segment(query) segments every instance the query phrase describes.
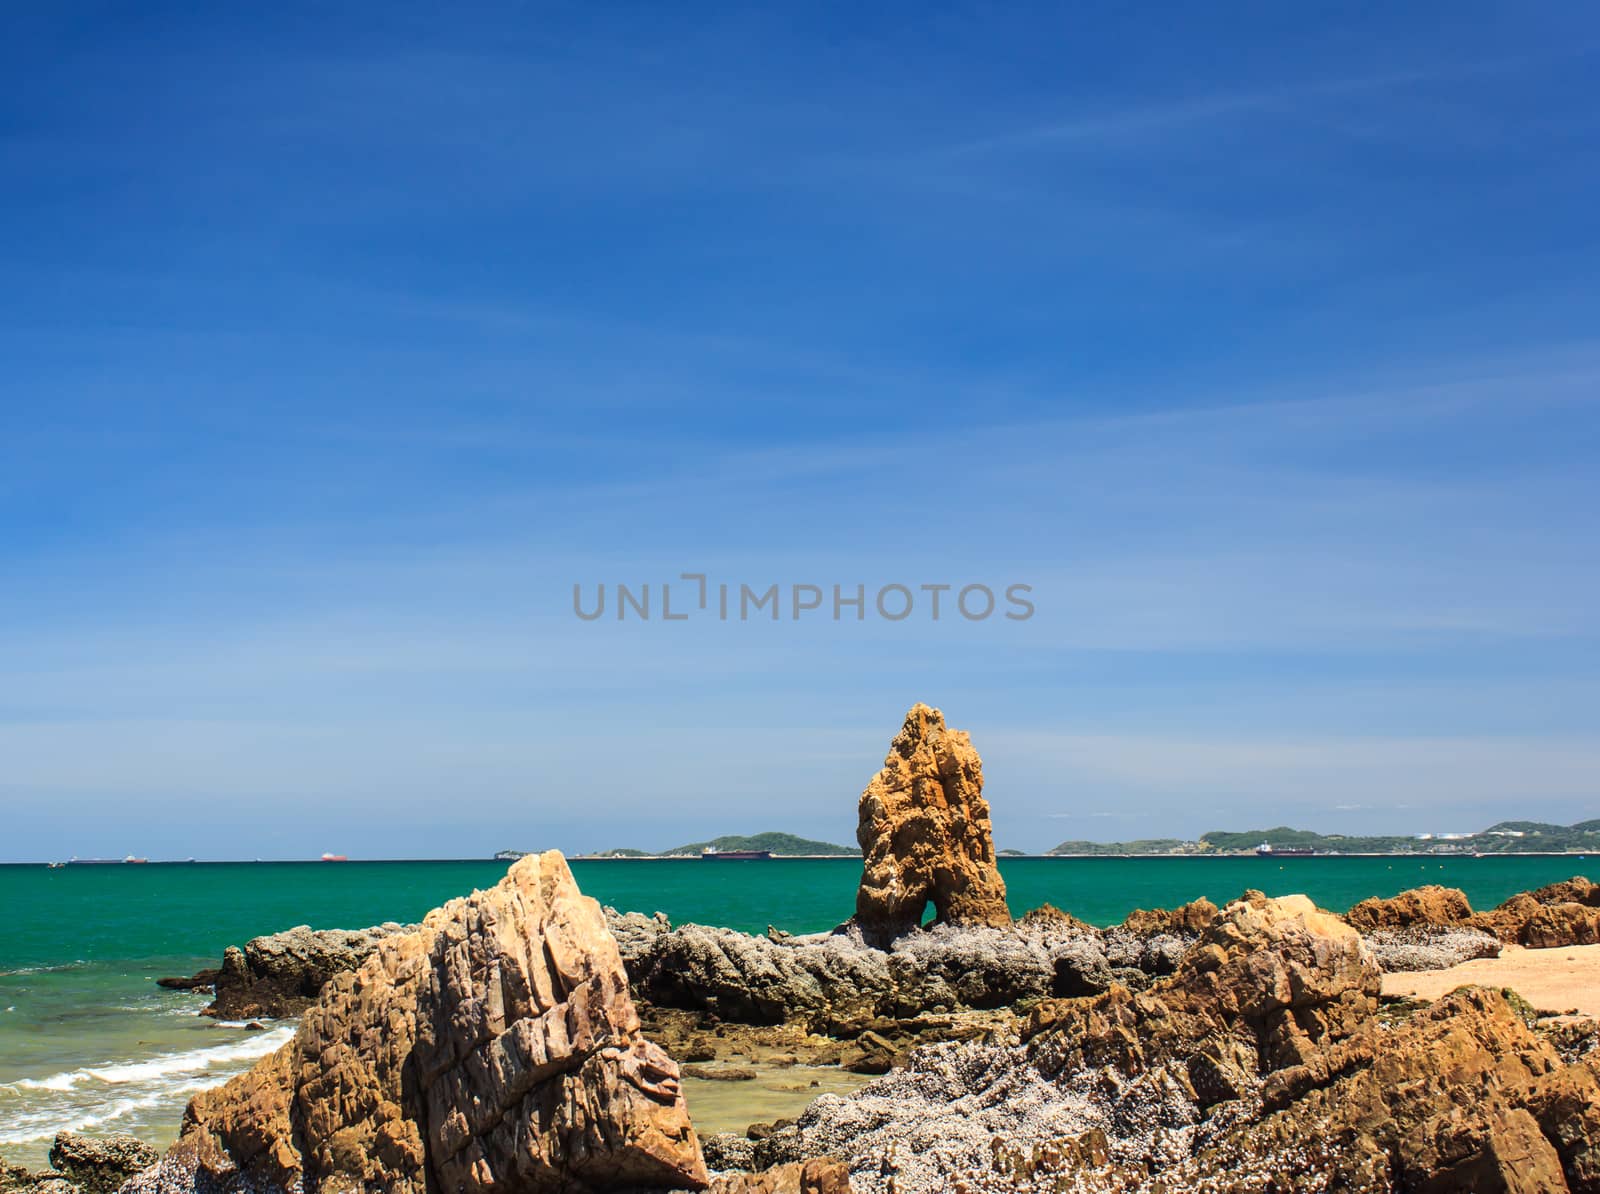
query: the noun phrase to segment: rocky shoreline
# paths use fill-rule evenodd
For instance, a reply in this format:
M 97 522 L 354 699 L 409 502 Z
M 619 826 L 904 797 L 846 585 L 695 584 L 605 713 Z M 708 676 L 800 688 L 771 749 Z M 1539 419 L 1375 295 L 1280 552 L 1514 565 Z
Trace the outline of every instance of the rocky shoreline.
M 1464 989 L 1435 1002 L 1378 1003 L 1382 949 L 1438 949 L 1475 916 L 1453 896 L 1420 888 L 1358 914 L 1367 932 L 1298 898 L 1271 900 L 1255 892 L 1221 910 L 1203 901 L 1099 931 L 1049 909 L 1020 919 L 1010 928 L 944 926 L 904 935 L 877 951 L 849 930 L 814 937 L 755 937 L 598 908 L 594 922 L 617 952 L 611 997 L 638 998 L 636 1040 L 653 1044 L 659 1094 L 710 1068 L 736 1083 L 771 1065 L 832 1065 L 881 1076 L 850 1096 L 822 1095 L 794 1118 L 700 1140 L 703 1176 L 689 1163 L 671 1179 L 687 1189 L 778 1190 L 803 1179 L 816 1191 L 1027 1190 L 1600 1189 L 1600 1032 L 1592 1022 L 1549 1024 L 1513 996 L 1489 989 Z M 247 1093 L 196 1098 L 183 1139 L 156 1168 L 130 1174 L 127 1157 L 149 1162 L 155 1153 L 126 1137 L 60 1151 L 80 1156 L 69 1171 L 0 1178 L 0 1189 L 171 1194 L 181 1190 L 410 1189 L 389 1172 L 350 1187 L 306 1182 L 303 1169 L 262 1171 L 261 1131 L 283 1089 L 271 1060 L 255 1070 Z M 1506 902 L 1516 910 L 1584 902 L 1600 891 L 1567 883 Z M 333 1039 L 380 1015 L 368 994 L 347 1005 Z M 301 1074 L 321 1074 L 327 1047 L 298 1041 Z M 415 937 L 381 932 L 358 948 L 393 951 Z M 356 992 L 373 976 L 366 964 L 334 984 Z M 1104 986 L 1078 995 L 1051 994 L 1064 979 Z M 1522 924 L 1498 910 L 1488 915 L 1514 937 Z M 989 963 L 965 983 L 962 967 L 977 958 Z M 667 1101 L 690 1133 L 680 1093 Z M 481 1189 L 546 1189 L 498 1180 Z M 690 977 L 663 978 L 673 965 L 687 962 Z M 1492 1099 L 1463 1120 L 1486 1088 Z M 1474 951 L 1484 930 L 1468 927 Z
M 1221 909 L 1205 899 L 1099 930 L 1049 906 L 1012 920 L 994 857 L 977 752 L 932 709 L 914 707 L 860 803 L 864 874 L 855 917 L 830 933 L 754 935 L 605 908 L 581 894 L 559 853 L 520 859 L 498 886 L 446 904 L 417 925 L 319 932 L 304 926 L 229 949 L 217 970 L 163 984 L 215 992 L 208 1014 L 227 1019 L 300 1015 L 295 1039 L 239 1077 L 192 1100 L 178 1142 L 162 1156 L 130 1138 L 58 1140 L 49 1174 L 0 1169 L 0 1190 L 58 1194 L 222 1194 L 709 1190 L 725 1194 L 916 1194 L 923 1191 L 1600 1191 L 1600 1029 L 1592 1019 L 1548 1016 L 1507 990 L 1463 987 L 1432 1001 L 1380 998 L 1383 973 L 1441 970 L 1517 948 L 1587 945 L 1600 940 L 1600 887 L 1581 878 L 1523 894 L 1480 914 L 1454 889 L 1422 888 L 1332 914 L 1304 899 L 1247 892 Z M 807 1066 L 874 1076 L 854 1092 L 808 1098 L 796 1083 L 796 1115 L 701 1137 L 685 1085 L 729 1087 Z

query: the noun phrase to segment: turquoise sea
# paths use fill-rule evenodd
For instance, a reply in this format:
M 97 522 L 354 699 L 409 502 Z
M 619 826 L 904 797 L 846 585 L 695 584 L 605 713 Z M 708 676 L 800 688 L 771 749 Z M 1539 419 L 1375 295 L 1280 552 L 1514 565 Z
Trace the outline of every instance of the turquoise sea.
M 488 861 L 160 864 L 66 867 L 0 866 L 0 1155 L 40 1166 L 51 1137 L 62 1127 L 101 1132 L 130 1131 L 160 1143 L 172 1137 L 191 1093 L 220 1081 L 288 1038 L 288 1024 L 257 1032 L 196 1017 L 206 998 L 160 990 L 153 979 L 217 964 L 224 946 L 295 925 L 358 927 L 389 920 L 412 921 L 447 899 L 496 882 L 507 865 Z M 1006 859 L 1001 864 L 1014 914 L 1048 901 L 1095 924 L 1114 924 L 1135 907 L 1172 906 L 1202 895 L 1221 903 L 1253 886 L 1274 895 L 1303 892 L 1323 906 L 1342 911 L 1358 900 L 1432 882 L 1463 888 L 1476 908 L 1490 907 L 1514 893 L 1578 874 L 1600 881 L 1600 858 L 1501 857 L 1424 859 L 1391 857 Z M 585 892 L 622 910 L 665 911 L 674 922 L 696 921 L 761 932 L 770 924 L 796 932 L 827 930 L 850 916 L 860 864 L 857 860 L 692 861 L 575 861 L 572 868 Z

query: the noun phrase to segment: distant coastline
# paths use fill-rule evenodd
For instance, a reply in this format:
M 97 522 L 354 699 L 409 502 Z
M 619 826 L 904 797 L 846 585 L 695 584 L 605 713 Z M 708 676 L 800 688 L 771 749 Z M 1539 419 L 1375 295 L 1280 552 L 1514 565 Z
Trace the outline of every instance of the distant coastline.
M 1426 833 L 1411 835 L 1360 835 L 1326 834 L 1283 826 L 1242 831 L 1211 831 L 1194 840 L 1163 838 L 1108 843 L 1073 841 L 1062 842 L 1048 852 L 1052 856 L 1176 857 L 1187 856 L 1239 856 L 1259 853 L 1277 857 L 1329 855 L 1358 856 L 1463 856 L 1499 854 L 1580 856 L 1600 852 L 1600 818 L 1566 826 L 1534 821 L 1503 821 L 1473 833 Z
M 748 853 L 779 858 L 860 858 L 860 849 L 777 831 L 766 831 L 751 835 L 726 835 L 705 841 L 691 843 L 656 851 L 622 847 L 592 853 L 575 855 L 575 859 L 589 861 L 626 859 L 637 860 L 652 860 L 692 858 Z
M 1503 821 L 1477 832 L 1379 836 L 1327 834 L 1284 826 L 1241 831 L 1209 831 L 1196 839 L 1156 838 L 1121 842 L 1065 841 L 1042 853 L 1006 849 L 998 851 L 999 860 L 1185 858 L 1234 858 L 1258 856 L 1274 859 L 1325 857 L 1468 858 L 1478 856 L 1575 857 L 1600 856 L 1600 818 L 1565 826 L 1531 821 Z M 568 855 L 573 861 L 678 861 L 741 853 L 764 855 L 756 861 L 862 859 L 858 848 L 768 830 L 754 835 L 729 835 L 655 851 L 624 847 Z M 147 859 L 131 856 L 121 859 L 73 860 L 72 864 L 57 862 L 8 862 L 0 866 L 66 866 L 93 862 L 91 869 L 129 865 L 189 865 L 215 863 L 299 864 L 319 859 Z M 473 862 L 482 858 L 372 858 L 361 862 Z M 528 852 L 510 848 L 494 854 L 488 861 L 511 862 Z

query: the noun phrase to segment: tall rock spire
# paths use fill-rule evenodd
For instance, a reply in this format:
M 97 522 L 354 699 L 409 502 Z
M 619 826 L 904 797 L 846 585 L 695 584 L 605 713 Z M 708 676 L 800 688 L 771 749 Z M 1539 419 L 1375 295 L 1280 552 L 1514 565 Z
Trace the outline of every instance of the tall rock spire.
M 1003 927 L 1011 923 L 1003 882 L 996 865 L 988 805 L 982 794 L 982 763 L 966 732 L 946 728 L 942 712 L 919 702 L 910 709 L 885 761 L 860 798 L 857 838 L 864 854 L 864 870 L 857 896 L 856 922 L 867 937 L 882 942 L 919 926 L 930 902 L 940 923 Z

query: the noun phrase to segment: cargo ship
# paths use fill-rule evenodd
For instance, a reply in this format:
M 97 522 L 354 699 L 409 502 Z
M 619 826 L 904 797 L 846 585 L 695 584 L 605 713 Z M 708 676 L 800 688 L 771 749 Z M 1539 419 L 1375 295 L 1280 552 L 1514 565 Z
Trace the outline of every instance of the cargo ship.
M 715 847 L 706 847 L 700 856 L 704 859 L 729 860 L 767 860 L 773 858 L 771 850 L 720 850 Z
M 345 862 L 348 861 L 347 855 L 330 853 L 324 852 L 319 859 L 323 862 Z
M 1293 846 L 1275 847 L 1268 843 L 1263 843 L 1255 849 L 1256 856 L 1271 857 L 1295 857 L 1316 855 L 1318 851 L 1313 847 Z
M 73 857 L 68 860 L 68 865 L 109 865 L 132 864 L 147 864 L 148 859 L 129 855 L 122 859 L 106 858 L 83 858 Z

